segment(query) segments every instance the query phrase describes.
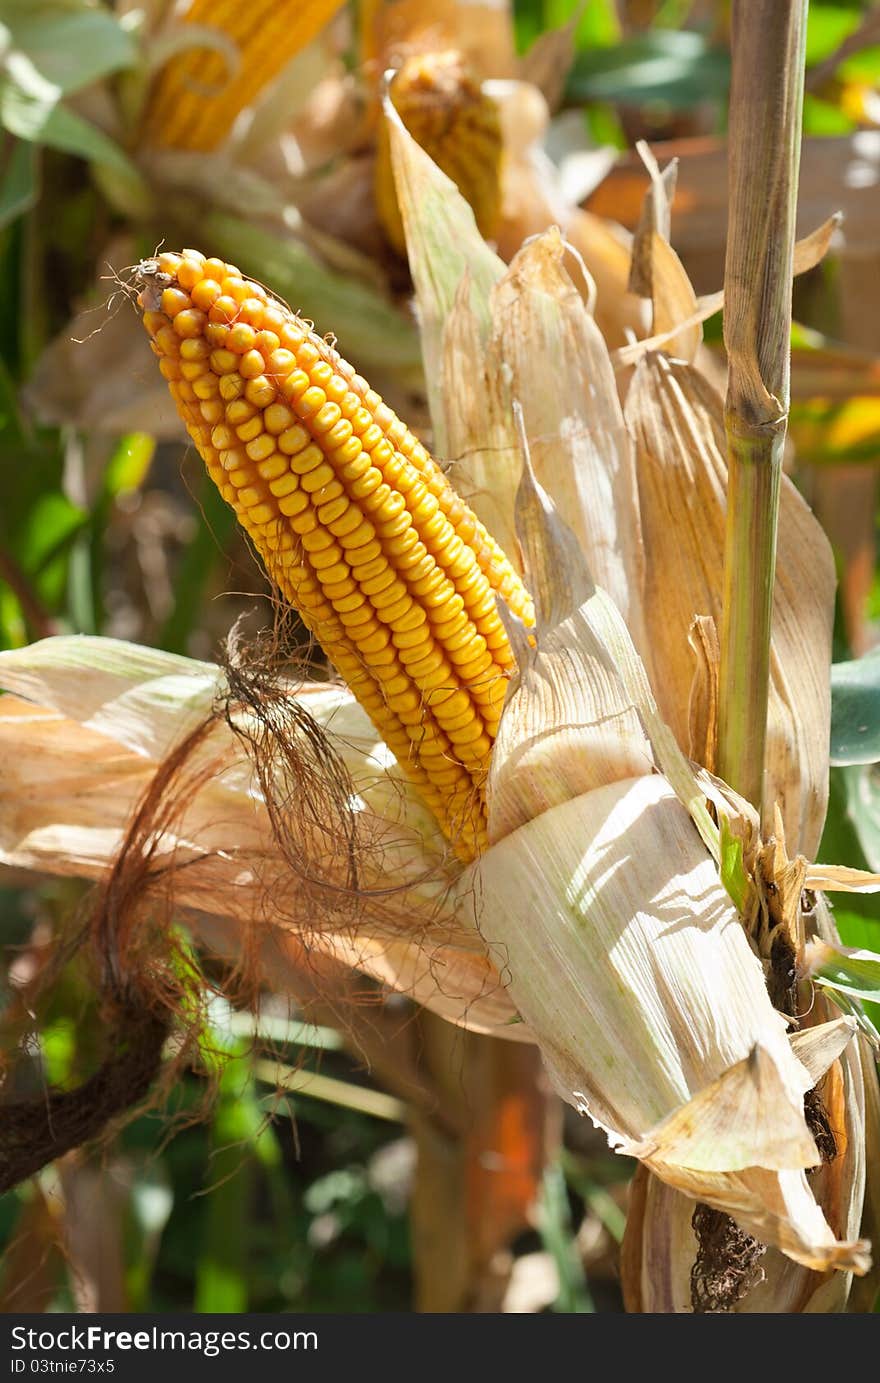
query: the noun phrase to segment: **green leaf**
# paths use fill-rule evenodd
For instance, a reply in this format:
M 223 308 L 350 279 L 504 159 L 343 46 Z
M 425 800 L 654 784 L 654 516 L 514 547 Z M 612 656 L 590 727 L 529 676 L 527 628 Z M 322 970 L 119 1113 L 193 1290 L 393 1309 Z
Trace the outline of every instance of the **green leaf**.
M 140 176 L 135 167 L 115 142 L 97 128 L 78 115 L 59 104 L 59 90 L 48 85 L 25 87 L 8 75 L 0 78 L 0 122 L 7 131 L 21 139 L 46 145 L 103 166 L 128 179 L 139 182 Z
M 139 432 L 128 434 L 120 439 L 104 471 L 103 487 L 106 497 L 113 498 L 122 493 L 139 489 L 146 479 L 156 448 L 156 441 L 150 434 Z
M 650 30 L 629 38 L 611 48 L 592 49 L 578 54 L 570 74 L 566 91 L 567 99 L 574 103 L 593 100 L 610 101 L 629 106 L 662 101 L 679 110 L 706 100 L 723 100 L 730 80 L 730 59 L 727 51 L 711 45 L 704 35 L 691 31 Z
M 23 140 L 14 140 L 0 180 L 0 229 L 35 205 L 39 192 L 37 151 L 33 145 Z
M 14 48 L 20 50 L 48 81 L 57 86 L 63 94 L 74 92 L 111 73 L 135 65 L 139 51 L 134 39 L 106 7 L 80 3 L 72 4 L 49 0 L 5 0 L 2 13 Z
M 554 1260 L 559 1280 L 559 1292 L 552 1309 L 559 1313 L 593 1313 L 595 1308 L 574 1238 L 565 1180 L 561 1165 L 557 1162 L 545 1168 L 538 1208 L 538 1225 L 544 1247 Z
M 846 37 L 855 31 L 864 17 L 864 8 L 857 4 L 844 5 L 813 0 L 808 9 L 806 36 L 806 66 L 810 67 L 832 56 Z
M 720 846 L 721 850 L 720 875 L 722 883 L 739 912 L 744 912 L 748 895 L 748 882 L 743 863 L 742 841 L 731 834 L 727 818 L 722 816 L 720 826 Z
M 847 955 L 840 949 L 825 960 L 813 973 L 812 977 L 815 982 L 851 997 L 875 1002 L 880 1000 L 880 955 L 866 950 Z
M 831 671 L 832 703 L 831 734 L 831 763 L 837 765 L 876 764 L 880 759 L 880 649 L 859 659 L 833 664 Z

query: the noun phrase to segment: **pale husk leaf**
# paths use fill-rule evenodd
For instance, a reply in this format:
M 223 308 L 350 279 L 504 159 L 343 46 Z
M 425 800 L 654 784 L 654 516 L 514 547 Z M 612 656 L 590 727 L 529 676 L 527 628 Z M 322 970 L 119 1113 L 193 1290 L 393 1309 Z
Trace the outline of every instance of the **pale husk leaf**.
M 543 813 L 499 842 L 461 879 L 460 906 L 470 910 L 509 980 L 510 993 L 541 1046 L 552 1082 L 562 1097 L 602 1126 L 616 1146 L 641 1144 L 652 1129 L 656 1138 L 647 1163 L 662 1179 L 735 1216 L 742 1226 L 810 1265 L 865 1268 L 862 1246 L 836 1243 L 802 1173 L 819 1158 L 805 1124 L 801 1099 L 811 1079 L 791 1051 L 783 1020 L 770 1006 L 763 974 L 710 858 L 670 785 L 656 774 L 602 787 Z M 775 1069 L 771 1102 L 757 1081 L 749 1092 L 748 1153 L 727 1101 L 729 1077 L 708 1096 L 705 1089 L 736 1065 L 736 1112 L 742 1113 L 750 1056 L 757 1045 Z M 693 1120 L 690 1148 L 705 1147 L 703 1119 L 716 1134 L 711 1158 L 718 1171 L 703 1171 L 670 1159 L 677 1154 L 693 1157 L 680 1141 L 667 1148 L 656 1136 L 660 1125 L 684 1107 Z
M 368 845 L 361 862 L 363 894 L 353 903 L 341 858 L 338 880 L 323 836 L 312 841 L 305 823 L 300 844 L 305 858 L 321 862 L 318 891 L 291 870 L 276 841 L 244 747 L 221 717 L 188 765 L 212 769 L 159 839 L 156 857 L 169 865 L 187 864 L 168 877 L 175 906 L 233 920 L 244 938 L 248 928 L 280 929 L 306 937 L 311 947 L 408 994 L 452 1021 L 519 1040 L 529 1040 L 479 938 L 455 919 L 448 898 L 450 875 L 432 817 L 408 790 L 393 760 L 359 706 L 339 687 L 291 684 L 291 692 L 314 717 L 351 774 L 357 797 L 357 817 Z M 35 700 L 9 695 L 0 699 L 0 863 L 14 867 L 102 880 L 114 866 L 134 809 L 150 786 L 162 758 L 209 714 L 226 691 L 220 668 L 110 640 L 58 638 L 0 656 L 0 685 Z
M 521 403 L 535 473 L 574 532 L 596 583 L 608 592 L 628 624 L 638 647 L 642 647 L 641 600 L 644 578 L 640 519 L 632 442 L 626 430 L 606 345 L 566 269 L 566 247 L 558 230 L 552 228 L 523 247 L 491 294 L 492 333 L 488 353 L 488 374 L 505 390 L 508 400 Z M 517 456 L 513 483 L 519 483 L 521 461 Z
M 634 237 L 629 285 L 631 290 L 650 300 L 652 307 L 652 335 L 664 337 L 669 355 L 692 362 L 702 340 L 698 303 L 690 279 L 670 243 L 671 211 L 678 165 L 674 160 L 661 172 L 648 145 L 643 140 L 636 146 L 651 179 L 651 185 L 646 193 L 641 218 Z
M 645 619 L 651 634 L 652 680 L 662 713 L 681 744 L 688 742 L 688 706 L 694 669 L 687 638 L 695 615 L 720 620 L 724 542 L 726 473 L 722 400 L 694 370 L 651 354 L 640 363 L 629 390 L 625 415 L 636 437 L 640 498 L 646 557 Z M 830 708 L 828 676 L 835 576 L 830 550 L 820 527 L 792 485 L 783 477 L 779 529 L 779 556 L 775 586 L 766 786 L 767 800 L 781 803 L 787 838 L 795 849 L 811 857 L 817 848 L 826 810 Z
M 470 281 L 472 304 L 484 329 L 487 322 L 485 311 L 490 286 L 504 273 L 504 264 L 485 243 L 476 226 L 473 211 L 452 180 L 443 173 L 408 132 L 386 92 L 382 103 L 387 124 L 397 198 L 406 237 L 407 252 L 418 303 L 423 362 L 436 446 L 439 454 L 453 454 L 446 431 L 442 382 L 442 346 L 444 327 L 466 272 Z

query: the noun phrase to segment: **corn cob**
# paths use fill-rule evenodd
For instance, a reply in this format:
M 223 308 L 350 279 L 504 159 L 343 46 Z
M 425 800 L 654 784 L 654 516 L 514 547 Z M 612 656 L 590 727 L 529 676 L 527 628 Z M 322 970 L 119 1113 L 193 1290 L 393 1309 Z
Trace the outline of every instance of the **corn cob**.
M 341 6 L 341 0 L 260 0 L 194 0 L 185 16 L 186 23 L 219 29 L 236 46 L 240 63 L 231 71 L 225 54 L 215 49 L 195 46 L 173 57 L 160 71 L 146 105 L 142 133 L 145 143 L 185 150 L 208 151 L 217 147 L 230 131 L 236 118 L 281 71 L 285 64 L 312 40 Z
M 495 234 L 501 207 L 502 134 L 497 103 L 485 93 L 457 52 L 422 53 L 406 60 L 391 81 L 390 96 L 407 130 L 459 189 L 473 209 L 478 228 L 485 238 Z M 389 241 L 398 253 L 406 254 L 405 235 L 396 196 L 387 126 L 384 120 L 380 123 L 375 176 L 375 192 L 378 215 Z
M 366 382 L 306 323 L 231 265 L 189 250 L 144 262 L 137 271 L 145 326 L 184 423 L 217 486 L 254 542 L 275 585 L 293 605 L 360 702 L 463 858 L 472 858 L 486 843 L 484 790 L 487 767 L 513 657 L 496 605 L 496 594 L 527 624 L 534 622 L 531 602 L 511 564 L 446 480 L 424 448 Z

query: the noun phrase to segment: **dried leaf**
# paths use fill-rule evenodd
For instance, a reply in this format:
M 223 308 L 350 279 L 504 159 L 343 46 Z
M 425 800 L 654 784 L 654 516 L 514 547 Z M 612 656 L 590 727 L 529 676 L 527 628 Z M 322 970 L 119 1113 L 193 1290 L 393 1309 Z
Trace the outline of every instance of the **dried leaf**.
M 688 743 L 688 707 L 694 667 L 687 640 L 695 615 L 721 619 L 726 477 L 722 400 L 695 370 L 651 354 L 639 364 L 627 395 L 626 417 L 637 441 L 637 462 L 646 558 L 645 619 L 651 634 L 651 672 L 660 710 L 680 743 Z M 827 797 L 830 698 L 827 669 L 830 665 L 834 570 L 827 541 L 803 500 L 783 476 L 774 608 L 766 785 L 767 801 L 781 803 L 787 836 L 794 849 L 809 856 L 815 853 L 823 826 Z
M 449 880 L 433 818 L 411 793 L 360 707 L 338 686 L 291 684 L 291 692 L 310 711 L 351 774 L 358 805 L 353 809 L 378 848 L 362 859 L 364 894 L 353 911 L 346 878 L 340 873 L 339 911 L 296 876 L 276 840 L 240 738 L 219 718 L 195 760 L 211 771 L 158 843 L 158 859 L 180 866 L 172 876 L 176 906 L 232 920 L 244 939 L 255 928 L 288 930 L 307 938 L 313 950 L 371 975 L 451 1019 L 518 1040 L 529 1040 L 479 937 L 454 918 L 447 895 Z M 59 638 L 0 655 L 0 685 L 34 701 L 7 694 L 0 702 L 0 862 L 16 867 L 100 880 L 114 863 L 135 807 L 150 786 L 160 762 L 224 697 L 224 675 L 214 666 L 108 639 Z M 321 861 L 325 883 L 332 883 L 325 838 L 309 839 L 310 825 L 301 822 L 303 855 Z

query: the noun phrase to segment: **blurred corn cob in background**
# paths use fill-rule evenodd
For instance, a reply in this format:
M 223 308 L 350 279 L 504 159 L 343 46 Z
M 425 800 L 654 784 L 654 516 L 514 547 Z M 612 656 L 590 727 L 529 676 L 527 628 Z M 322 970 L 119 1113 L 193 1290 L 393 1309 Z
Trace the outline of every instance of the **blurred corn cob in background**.
M 222 48 L 195 45 L 173 56 L 161 70 L 150 93 L 143 116 L 142 136 L 146 143 L 184 150 L 213 151 L 229 134 L 239 114 L 321 30 L 340 6 L 338 0 L 298 0 L 293 5 L 276 0 L 253 0 L 246 5 L 237 0 L 193 0 L 182 17 L 185 24 L 214 30 L 227 41 Z
M 448 175 L 471 206 L 481 235 L 491 240 L 497 229 L 501 211 L 501 173 L 503 143 L 499 108 L 457 52 L 418 54 L 406 60 L 390 81 L 390 98 L 410 133 L 436 164 Z M 377 209 L 384 229 L 393 248 L 402 256 L 407 250 L 394 182 L 387 125 L 383 119 L 379 125 L 375 178 Z
M 223 497 L 234 507 L 281 593 L 297 608 L 465 859 L 485 845 L 485 776 L 513 658 L 495 601 L 497 595 L 527 624 L 533 619 L 530 601 L 512 566 L 407 428 L 325 340 L 231 265 L 189 250 L 141 265 L 143 319 L 179 410 Z

